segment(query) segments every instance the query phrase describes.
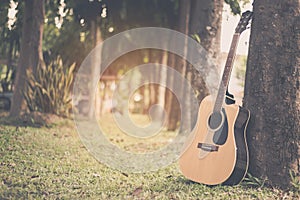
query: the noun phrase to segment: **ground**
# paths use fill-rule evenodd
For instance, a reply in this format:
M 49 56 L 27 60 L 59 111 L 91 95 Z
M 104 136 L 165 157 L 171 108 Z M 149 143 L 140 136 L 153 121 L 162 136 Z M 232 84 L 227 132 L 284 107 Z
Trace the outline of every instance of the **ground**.
M 78 136 L 72 120 L 66 119 L 60 119 L 50 125 L 36 126 L 21 126 L 21 124 L 7 123 L 10 121 L 4 117 L 0 121 L 0 199 L 112 199 L 299 199 L 299 191 L 292 189 L 285 191 L 263 185 L 264 181 L 252 177 L 237 186 L 222 186 L 210 187 L 187 180 L 180 172 L 176 162 L 169 166 L 158 171 L 140 174 L 128 173 L 123 173 L 103 165 L 94 159 L 88 152 L 82 144 Z M 133 145 L 128 139 L 124 138 L 118 142 L 124 143 L 123 147 L 128 148 L 132 150 L 138 147 L 140 151 L 142 145 Z M 167 139 L 169 137 L 160 137 L 157 145 L 152 141 L 154 149 L 163 144 L 163 138 Z M 111 124 L 112 118 L 107 117 L 100 123 Z M 114 134 L 113 127 L 106 127 Z M 117 142 L 113 137 L 112 141 Z

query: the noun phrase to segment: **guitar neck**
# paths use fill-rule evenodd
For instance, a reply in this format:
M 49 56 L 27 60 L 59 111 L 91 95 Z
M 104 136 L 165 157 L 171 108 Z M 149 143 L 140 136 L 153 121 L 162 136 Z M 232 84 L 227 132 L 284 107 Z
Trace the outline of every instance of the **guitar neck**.
M 218 112 L 221 111 L 222 107 L 225 97 L 226 91 L 228 86 L 231 73 L 232 70 L 237 47 L 240 35 L 240 33 L 235 33 L 232 39 L 231 45 L 230 48 L 225 65 L 225 66 L 223 74 L 220 84 L 214 107 L 214 112 Z

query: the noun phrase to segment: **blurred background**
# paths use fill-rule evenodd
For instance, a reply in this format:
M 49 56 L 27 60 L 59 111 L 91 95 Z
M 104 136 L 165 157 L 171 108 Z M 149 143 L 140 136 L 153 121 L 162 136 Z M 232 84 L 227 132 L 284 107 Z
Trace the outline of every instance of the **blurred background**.
M 147 114 L 151 105 L 160 104 L 166 109 L 168 121 L 167 129 L 172 131 L 179 127 L 180 119 L 180 106 L 175 96 L 167 89 L 155 84 L 149 84 L 139 88 L 129 100 L 129 108 L 115 106 L 112 100 L 113 91 L 121 87 L 124 94 L 131 84 L 131 86 L 139 83 L 142 78 L 138 70 L 132 73 L 125 86 L 118 86 L 118 80 L 129 70 L 138 65 L 150 63 L 158 63 L 170 66 L 179 72 L 190 81 L 197 96 L 199 102 L 209 93 L 202 78 L 195 69 L 179 57 L 171 53 L 153 49 L 146 49 L 138 50 L 125 54 L 114 61 L 105 71 L 98 82 L 99 91 L 95 99 L 91 100 L 88 92 L 83 90 L 79 99 L 74 100 L 73 105 L 71 100 L 72 90 L 72 83 L 83 60 L 94 47 L 113 35 L 129 29 L 140 27 L 163 27 L 179 31 L 190 36 L 204 47 L 219 64 L 222 72 L 233 33 L 240 17 L 241 11 L 251 7 L 251 2 L 247 0 L 221 0 L 217 1 L 197 0 L 167 0 L 163 1 L 155 0 L 150 1 L 146 0 L 84 0 L 80 1 L 70 0 L 43 1 L 33 0 L 24 1 L 10 0 L 2 0 L 0 5 L 0 108 L 2 113 L 8 113 L 12 116 L 20 116 L 24 113 L 33 112 L 48 113 L 67 117 L 71 114 L 72 106 L 76 107 L 75 111 L 87 116 L 97 115 L 102 116 L 115 111 L 122 113 L 122 109 L 129 109 L 130 113 L 137 114 L 138 118 Z M 242 35 L 238 50 L 234 70 L 230 84 L 230 91 L 235 94 L 237 101 L 241 103 L 243 92 L 243 87 L 249 36 L 249 30 Z M 160 70 L 155 71 L 149 75 L 150 79 L 159 77 L 165 81 L 172 81 L 168 77 L 162 77 Z M 112 49 L 117 47 L 107 47 Z

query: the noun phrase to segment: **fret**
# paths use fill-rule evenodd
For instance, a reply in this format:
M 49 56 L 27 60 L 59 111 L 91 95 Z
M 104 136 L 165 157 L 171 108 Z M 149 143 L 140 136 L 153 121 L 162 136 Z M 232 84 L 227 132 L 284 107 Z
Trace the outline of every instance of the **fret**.
M 213 112 L 220 112 L 222 108 L 223 103 L 225 99 L 226 90 L 228 86 L 229 82 L 229 80 L 233 66 L 233 64 L 235 57 L 237 46 L 240 34 L 241 33 L 235 33 L 232 39 L 230 49 L 225 65 L 218 92 L 214 106 L 213 110 L 215 111 Z

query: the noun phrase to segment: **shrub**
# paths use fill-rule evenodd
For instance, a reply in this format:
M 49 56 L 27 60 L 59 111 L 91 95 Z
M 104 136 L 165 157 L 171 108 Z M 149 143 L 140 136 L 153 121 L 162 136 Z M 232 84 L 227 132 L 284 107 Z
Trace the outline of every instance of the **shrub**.
M 66 117 L 70 114 L 72 107 L 70 93 L 71 87 L 73 80 L 73 72 L 76 64 L 73 64 L 69 67 L 65 69 L 60 58 L 57 58 L 56 60 L 48 65 L 43 67 L 39 66 L 35 75 L 31 71 L 27 70 L 27 86 L 23 94 L 25 98 L 28 108 L 31 112 L 36 111 L 46 113 L 50 113 Z

